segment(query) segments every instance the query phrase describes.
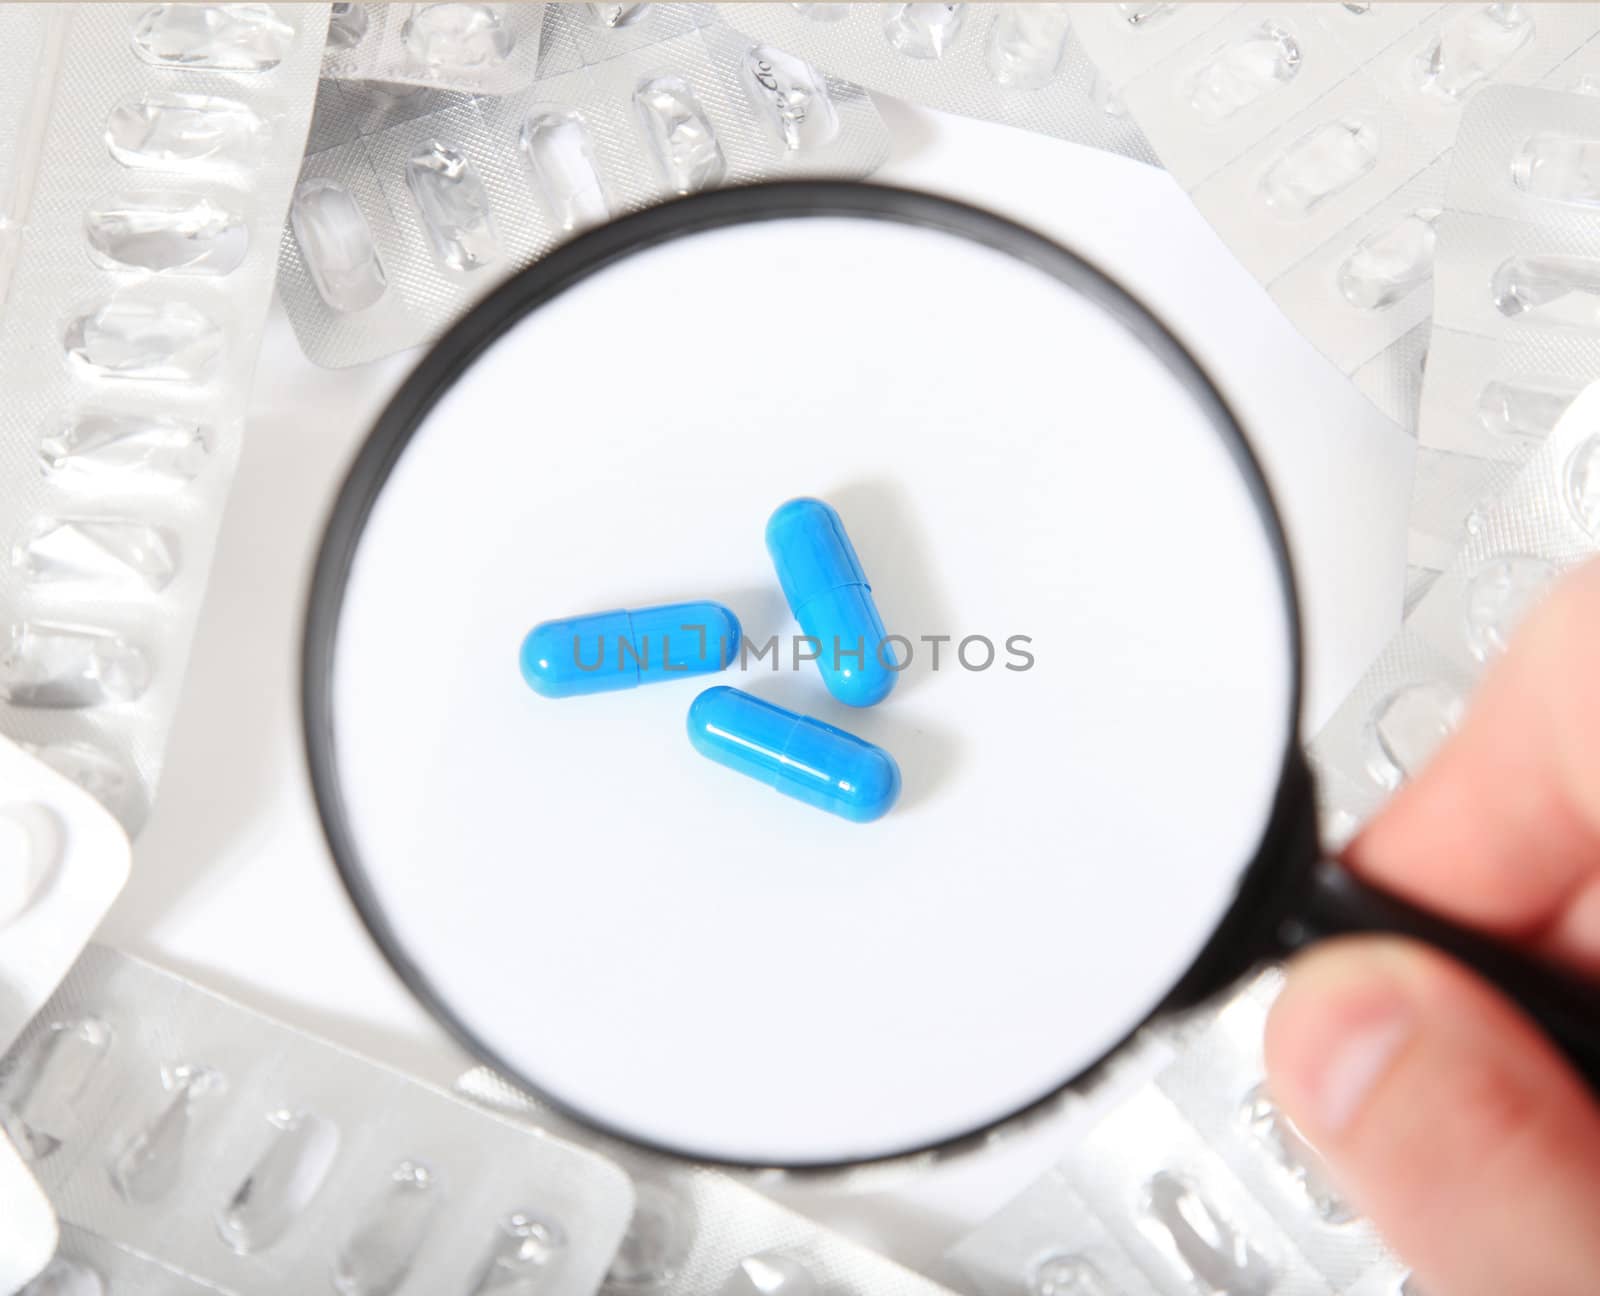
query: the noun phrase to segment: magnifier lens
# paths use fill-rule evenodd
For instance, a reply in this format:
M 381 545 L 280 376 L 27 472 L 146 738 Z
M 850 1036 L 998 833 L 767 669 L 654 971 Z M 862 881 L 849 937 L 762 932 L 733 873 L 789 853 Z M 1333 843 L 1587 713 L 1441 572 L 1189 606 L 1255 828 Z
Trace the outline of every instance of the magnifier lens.
M 504 330 L 419 417 L 390 474 L 374 478 L 339 609 L 327 684 L 342 866 L 375 931 L 425 998 L 487 1057 L 599 1126 L 698 1157 L 770 1164 L 819 1164 L 889 1155 L 968 1134 L 1049 1094 L 1114 1048 L 1165 997 L 1206 944 L 1260 845 L 1292 742 L 1297 663 L 1278 538 L 1234 430 L 1209 389 L 1152 322 L 1070 258 L 1007 226 L 937 203 L 942 229 L 859 215 L 790 215 L 687 232 L 597 267 Z M 900 762 L 904 794 L 887 818 L 862 826 L 816 812 L 696 756 L 684 734 L 688 706 L 706 683 L 728 684 L 878 743 Z M 762 538 L 773 509 L 802 494 L 829 501 L 848 529 L 905 668 L 885 703 L 865 710 L 840 706 L 804 660 Z M 706 599 L 732 608 L 748 642 L 724 674 L 560 701 L 535 696 L 518 675 L 517 646 L 534 623 L 584 612 Z

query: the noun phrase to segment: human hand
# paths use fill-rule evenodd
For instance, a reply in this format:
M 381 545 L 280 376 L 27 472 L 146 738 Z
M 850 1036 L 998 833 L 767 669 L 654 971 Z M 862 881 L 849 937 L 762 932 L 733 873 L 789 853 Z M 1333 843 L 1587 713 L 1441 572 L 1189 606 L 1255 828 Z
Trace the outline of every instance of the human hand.
M 1339 1183 L 1411 1265 L 1429 1296 L 1591 1296 L 1600 1290 L 1600 1104 L 1536 1027 L 1501 995 L 1450 959 L 1412 943 L 1384 936 L 1328 941 L 1296 959 L 1267 1026 L 1267 1058 L 1271 1089 L 1286 1113 L 1326 1157 Z M 1600 561 L 1569 576 L 1535 612 L 1485 679 L 1458 732 L 1349 846 L 1344 859 L 1360 875 L 1441 914 L 1564 962 L 1600 982 Z

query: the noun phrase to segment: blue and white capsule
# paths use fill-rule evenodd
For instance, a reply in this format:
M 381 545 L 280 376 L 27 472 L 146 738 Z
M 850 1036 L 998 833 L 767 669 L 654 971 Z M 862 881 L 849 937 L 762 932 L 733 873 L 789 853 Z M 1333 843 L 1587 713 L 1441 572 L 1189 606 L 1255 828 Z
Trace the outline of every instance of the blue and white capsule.
M 666 605 L 634 610 L 612 610 L 539 623 L 523 639 L 519 659 L 522 676 L 533 691 L 545 697 L 560 698 L 606 692 L 721 671 L 736 658 L 741 640 L 741 625 L 733 612 L 720 603 L 705 601 Z
M 854 735 L 810 717 L 803 716 L 729 686 L 714 686 L 701 693 L 691 705 L 688 717 L 688 734 L 695 749 L 710 759 L 775 788 L 780 793 L 853 822 L 866 823 L 882 818 L 894 806 L 902 787 L 899 767 L 889 752 Z
M 898 673 L 894 647 L 889 643 L 867 579 L 837 511 L 822 500 L 801 497 L 784 503 L 774 513 L 766 526 L 765 541 L 787 601 L 805 636 L 814 642 L 817 666 L 830 693 L 846 706 L 865 707 L 881 702 L 892 690 Z

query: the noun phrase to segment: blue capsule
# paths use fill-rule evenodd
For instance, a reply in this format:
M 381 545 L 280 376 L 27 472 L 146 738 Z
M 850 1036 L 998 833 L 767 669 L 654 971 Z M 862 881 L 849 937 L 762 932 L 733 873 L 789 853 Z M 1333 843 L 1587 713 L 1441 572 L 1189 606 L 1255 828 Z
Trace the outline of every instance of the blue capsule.
M 534 627 L 523 640 L 519 657 L 521 672 L 529 687 L 543 696 L 557 698 L 626 689 L 645 684 L 720 671 L 730 664 L 740 648 L 741 626 L 733 612 L 719 603 L 707 601 L 667 605 L 635 610 L 615 610 L 544 622 Z
M 688 730 L 691 742 L 702 755 L 771 786 L 783 794 L 857 823 L 872 822 L 890 811 L 898 797 L 902 781 L 898 765 L 887 751 L 826 723 L 800 715 L 728 686 L 715 686 L 702 692 L 689 707 Z
M 881 702 L 891 691 L 896 679 L 895 659 L 865 575 L 837 511 L 820 499 L 798 498 L 779 506 L 766 526 L 766 544 L 788 603 L 805 636 L 814 642 L 818 668 L 831 695 L 848 706 L 865 707 Z

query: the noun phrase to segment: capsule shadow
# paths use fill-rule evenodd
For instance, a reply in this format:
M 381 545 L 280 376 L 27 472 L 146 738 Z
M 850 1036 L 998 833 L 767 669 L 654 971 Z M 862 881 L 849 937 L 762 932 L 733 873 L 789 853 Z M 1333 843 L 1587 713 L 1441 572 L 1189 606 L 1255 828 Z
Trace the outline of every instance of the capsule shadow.
M 882 733 L 861 735 L 890 751 L 900 766 L 902 779 L 902 791 L 897 810 L 903 813 L 933 799 L 954 777 L 964 757 L 962 744 L 949 732 L 920 723 L 916 717 L 907 715 L 884 724 Z

